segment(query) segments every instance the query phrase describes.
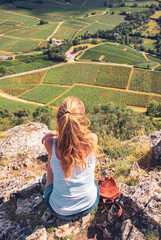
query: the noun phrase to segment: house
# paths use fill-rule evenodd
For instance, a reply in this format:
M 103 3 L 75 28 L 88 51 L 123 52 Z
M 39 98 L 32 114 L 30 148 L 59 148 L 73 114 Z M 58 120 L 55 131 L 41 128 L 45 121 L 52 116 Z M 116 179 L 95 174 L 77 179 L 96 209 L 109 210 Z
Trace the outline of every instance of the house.
M 13 55 L 0 55 L 0 60 L 15 60 L 15 56 Z
M 58 46 L 64 43 L 65 42 L 61 40 L 57 40 L 54 38 L 52 39 L 51 40 L 51 44 L 53 45 L 57 45 Z

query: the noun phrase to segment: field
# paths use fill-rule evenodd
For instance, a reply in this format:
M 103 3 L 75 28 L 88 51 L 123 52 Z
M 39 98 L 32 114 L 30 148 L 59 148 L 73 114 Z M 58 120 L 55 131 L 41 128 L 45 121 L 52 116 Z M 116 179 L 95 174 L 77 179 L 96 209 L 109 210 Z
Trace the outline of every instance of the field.
M 93 107 L 99 104 L 104 103 L 112 102 L 116 103 L 121 106 L 131 105 L 134 106 L 147 107 L 150 102 L 154 99 L 155 100 L 161 101 L 161 97 L 156 97 L 148 95 L 139 94 L 122 91 L 112 90 L 99 88 L 97 87 L 92 87 L 82 86 L 78 85 L 80 86 L 75 86 L 72 88 L 66 93 L 61 97 L 51 103 L 51 105 L 55 106 L 59 106 L 66 97 L 71 96 L 77 97 L 81 99 L 89 110 Z
M 152 71 L 134 70 L 134 73 L 133 73 L 130 85 L 130 89 L 133 90 L 144 92 L 149 92 L 161 94 L 161 73 L 156 71 L 157 72 Z
M 40 72 L 29 74 L 24 75 L 16 77 L 10 78 L 1 79 L 0 82 L 0 89 L 5 92 L 14 96 L 16 96 L 25 92 L 35 87 L 43 80 L 45 73 L 43 70 L 42 72 Z
M 34 26 L 27 28 L 21 29 L 14 31 L 9 32 L 7 35 L 21 38 L 32 38 L 38 40 L 45 39 L 50 35 L 53 33 L 56 28 L 58 24 L 56 23 L 50 23 L 52 24 L 47 24 Z
M 65 87 L 62 87 L 46 85 L 40 85 L 32 90 L 21 95 L 20 98 L 36 102 L 44 103 L 45 104 L 49 102 L 53 99 L 57 97 L 69 88 Z
M 130 72 L 131 69 L 127 67 L 111 66 L 105 65 L 79 63 L 79 64 L 75 63 L 77 64 L 70 64 L 48 70 L 44 80 L 44 83 L 54 84 L 71 85 L 77 83 L 87 84 L 94 85 L 111 87 L 122 88 L 126 88 Z
M 130 6 L 134 4 L 134 3 L 138 4 L 139 7 L 144 7 L 142 6 L 146 7 L 148 5 L 149 6 L 153 4 L 158 6 L 159 4 L 159 2 L 157 1 L 137 1 L 133 2 L 135 1 L 129 2 L 128 1 L 124 3 L 127 3 L 125 4 Z
M 145 7 L 146 8 L 140 7 L 118 7 L 116 8 L 110 8 L 110 12 L 109 10 L 110 14 L 112 12 L 119 14 L 124 11 L 129 12 L 136 12 L 145 11 L 149 9 Z
M 154 15 L 150 16 L 152 17 L 150 18 L 157 19 L 161 16 L 161 11 L 156 11 Z
M 4 109 L 6 109 L 12 112 L 24 109 L 24 108 L 30 110 L 32 113 L 38 106 L 33 104 L 20 102 L 19 101 L 15 101 L 8 99 L 4 98 L 0 96 L 0 107 Z
M 137 29 L 133 31 L 133 33 L 140 32 L 141 34 L 141 36 L 145 37 L 145 38 L 149 36 L 150 35 L 152 37 L 156 36 L 155 35 L 160 33 L 160 27 L 158 23 L 154 20 L 151 19 L 149 22 L 150 23 L 145 24 L 139 28 L 137 28 Z
M 119 44 L 114 44 L 108 43 L 106 44 L 97 46 L 86 51 L 85 52 L 81 57 L 80 59 L 95 60 L 99 60 L 99 59 L 102 55 L 106 55 L 105 56 L 103 59 L 104 62 L 124 63 L 129 64 L 135 64 L 141 62 L 145 62 L 145 59 L 141 53 L 126 46 Z
M 51 66 L 57 63 L 58 62 L 51 61 L 47 59 L 49 58 L 45 55 L 41 53 L 42 54 L 38 53 L 40 54 L 26 55 L 22 55 L 16 56 L 16 60 L 2 61 L 0 62 L 0 66 L 6 66 L 7 68 L 7 75 L 19 73 L 29 71 L 31 71 L 35 69 L 38 69 Z

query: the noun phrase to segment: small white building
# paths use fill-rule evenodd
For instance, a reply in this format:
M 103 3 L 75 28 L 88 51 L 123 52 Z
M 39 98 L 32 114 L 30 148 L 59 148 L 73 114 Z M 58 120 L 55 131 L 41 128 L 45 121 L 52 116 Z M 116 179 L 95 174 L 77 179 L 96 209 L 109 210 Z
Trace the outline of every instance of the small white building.
M 14 60 L 15 58 L 15 56 L 13 55 L 0 55 L 0 60 Z
M 54 45 L 58 45 L 58 46 L 62 44 L 63 44 L 64 41 L 60 40 L 56 40 L 54 37 L 52 40 L 51 38 L 51 44 Z

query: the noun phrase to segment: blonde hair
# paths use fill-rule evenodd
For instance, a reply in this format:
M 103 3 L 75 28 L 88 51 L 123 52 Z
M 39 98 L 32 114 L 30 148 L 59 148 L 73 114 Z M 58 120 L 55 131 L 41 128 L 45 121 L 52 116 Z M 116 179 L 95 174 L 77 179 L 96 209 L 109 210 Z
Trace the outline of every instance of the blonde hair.
M 60 107 L 57 114 L 58 130 L 59 136 L 58 134 L 57 145 L 58 149 L 62 152 L 62 159 L 60 159 L 62 168 L 64 172 L 65 178 L 71 177 L 72 173 L 73 167 L 79 167 L 80 170 L 84 169 L 87 167 L 85 159 L 85 155 L 86 153 L 87 157 L 90 153 L 96 154 L 97 146 L 96 140 L 95 140 L 87 126 L 85 124 L 86 121 L 90 122 L 88 118 L 85 115 L 85 108 L 83 103 L 80 99 L 72 97 L 67 97 L 64 101 Z M 85 148 L 85 154 L 84 154 L 81 150 L 83 145 Z

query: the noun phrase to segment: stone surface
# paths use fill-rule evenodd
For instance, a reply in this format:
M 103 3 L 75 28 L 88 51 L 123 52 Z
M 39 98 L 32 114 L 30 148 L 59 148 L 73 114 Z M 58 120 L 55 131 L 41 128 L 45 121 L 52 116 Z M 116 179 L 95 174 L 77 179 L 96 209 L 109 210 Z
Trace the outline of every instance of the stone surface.
M 47 240 L 47 232 L 43 225 L 39 227 L 36 227 L 36 228 L 32 234 L 28 237 L 27 236 L 26 240 Z
M 105 218 L 96 211 L 94 217 L 91 213 L 82 218 L 76 219 L 72 221 L 66 221 L 59 219 L 50 212 L 46 207 L 44 199 L 44 191 L 46 179 L 46 175 L 37 176 L 35 169 L 31 167 L 35 159 L 43 159 L 42 163 L 46 169 L 46 163 L 43 163 L 46 159 L 46 151 L 41 143 L 41 139 L 48 130 L 44 124 L 32 123 L 30 124 L 22 125 L 6 131 L 8 137 L 1 141 L 0 150 L 1 157 L 5 159 L 4 163 L 0 165 L 0 239 L 32 240 L 43 240 L 60 239 L 67 236 L 72 236 L 72 239 L 78 235 L 77 239 L 88 239 L 135 240 L 144 240 L 148 230 L 152 231 L 156 236 L 156 240 L 159 240 L 161 221 L 161 172 L 149 172 L 141 177 L 141 170 L 138 164 L 134 163 L 130 174 L 140 175 L 138 179 L 139 183 L 135 186 L 131 186 L 121 183 L 117 184 L 122 192 L 117 200 L 121 205 L 123 209 L 123 213 L 121 217 L 115 218 L 103 211 Z M 131 141 L 141 145 L 147 143 L 152 149 L 152 153 L 154 165 L 159 166 L 161 151 L 160 145 L 161 137 L 161 131 L 145 136 L 140 136 L 129 141 Z M 106 163 L 111 163 L 114 159 L 104 159 L 100 158 L 99 160 L 102 172 L 106 169 L 105 174 L 110 176 L 115 170 L 106 168 Z M 47 232 L 48 227 L 54 230 L 51 233 Z M 111 211 L 116 210 L 112 206 Z M 99 207 L 102 208 L 101 202 Z

